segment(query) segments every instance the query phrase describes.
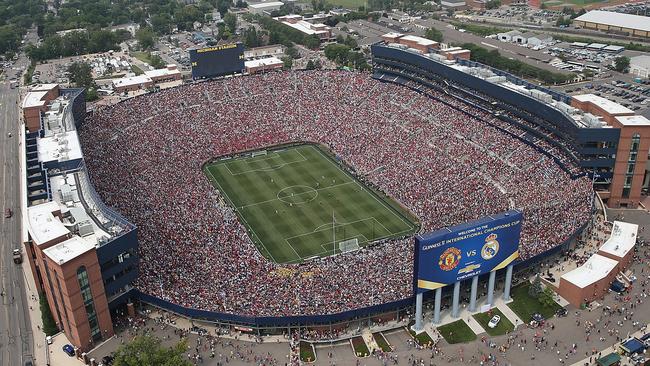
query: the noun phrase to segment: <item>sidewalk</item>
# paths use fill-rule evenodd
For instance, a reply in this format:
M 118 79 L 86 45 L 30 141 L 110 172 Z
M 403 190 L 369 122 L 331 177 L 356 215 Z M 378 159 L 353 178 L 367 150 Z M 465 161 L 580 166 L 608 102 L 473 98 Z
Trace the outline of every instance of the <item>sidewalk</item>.
M 34 344 L 32 357 L 34 365 L 45 365 L 49 362 L 47 346 L 45 340 L 45 334 L 40 327 L 41 325 L 41 314 L 38 293 L 27 258 L 26 257 L 22 264 L 23 277 L 29 318 L 27 319 L 33 339 Z
M 613 346 L 608 347 L 600 351 L 601 357 L 603 357 L 613 352 L 617 352 L 620 348 L 619 347 L 623 342 L 630 338 L 640 337 L 644 335 L 648 330 L 640 330 L 632 334 L 630 334 L 629 338 L 625 338 L 620 342 L 618 342 Z M 597 357 L 596 358 L 594 354 L 591 359 L 589 358 L 585 358 L 571 365 L 574 366 L 595 365 Z M 621 365 L 624 366 L 630 365 L 631 366 L 635 364 L 628 361 L 628 357 L 621 356 Z M 646 325 L 650 327 L 650 324 Z
M 495 307 L 503 313 L 506 317 L 516 328 L 519 324 L 520 326 L 526 323 L 520 318 L 518 316 L 507 304 L 514 300 L 505 301 L 502 297 L 498 297 L 495 302 Z

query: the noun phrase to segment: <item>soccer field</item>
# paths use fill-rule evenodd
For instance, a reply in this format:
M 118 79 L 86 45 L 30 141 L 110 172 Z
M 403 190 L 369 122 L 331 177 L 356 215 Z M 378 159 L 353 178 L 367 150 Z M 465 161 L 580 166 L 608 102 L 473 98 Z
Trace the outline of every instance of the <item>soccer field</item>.
M 204 171 L 214 185 L 229 201 L 236 210 L 240 219 L 246 226 L 253 241 L 264 256 L 278 263 L 294 263 L 318 256 L 323 257 L 340 252 L 338 243 L 356 238 L 360 247 L 380 239 L 402 236 L 413 233 L 418 228 L 411 216 L 395 202 L 372 191 L 340 167 L 330 156 L 314 145 L 301 145 L 270 150 L 265 154 L 255 153 L 229 159 L 216 160 L 204 166 Z

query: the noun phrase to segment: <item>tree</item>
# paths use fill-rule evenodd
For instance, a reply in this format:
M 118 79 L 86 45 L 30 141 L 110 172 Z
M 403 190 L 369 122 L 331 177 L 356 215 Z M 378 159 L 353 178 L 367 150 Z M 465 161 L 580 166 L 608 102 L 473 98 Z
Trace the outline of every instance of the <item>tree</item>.
M 249 48 L 256 47 L 260 46 L 260 39 L 258 35 L 255 27 L 251 26 L 246 30 L 244 32 L 244 44 Z
M 317 36 L 312 34 L 313 35 L 308 36 L 304 38 L 304 46 L 310 49 L 316 49 L 318 48 L 320 44 L 320 40 Z
M 620 56 L 615 58 L 614 63 L 614 69 L 619 72 L 626 72 L 630 65 L 630 58 L 626 56 Z
M 237 16 L 231 13 L 227 13 L 224 17 L 223 19 L 226 26 L 230 31 L 232 33 L 236 32 L 237 26 Z
M 541 280 L 539 273 L 537 275 L 532 283 L 529 288 L 528 295 L 534 298 L 539 298 L 541 293 L 543 292 Z
M 166 63 L 159 55 L 155 55 L 149 54 L 149 57 L 150 65 L 156 69 L 158 69 L 166 67 Z
M 141 27 L 136 33 L 136 39 L 139 44 L 141 49 L 151 49 L 155 44 L 155 35 L 153 31 L 150 27 Z
M 291 69 L 293 64 L 293 59 L 290 57 L 286 56 L 282 58 L 283 64 L 284 62 L 283 68 L 287 70 L 289 70 Z
M 86 89 L 86 101 L 93 101 L 99 99 L 96 91 L 97 87 L 92 76 L 92 71 L 91 67 L 88 63 L 84 62 L 74 62 L 68 67 L 68 71 L 70 74 L 70 81 L 74 86 L 84 88 Z
M 344 44 L 353 49 L 358 47 L 358 43 L 357 42 L 354 38 L 349 35 L 345 38 Z
M 306 65 L 306 69 L 309 70 L 314 70 L 315 68 L 315 66 L 312 60 L 309 60 Z
M 425 38 L 438 42 L 442 42 L 443 38 L 443 35 L 441 31 L 433 27 L 430 28 L 425 31 Z
M 487 10 L 488 9 L 495 9 L 500 7 L 501 5 L 501 1 L 499 0 L 491 0 L 487 1 L 485 6 Z
M 555 304 L 555 294 L 553 290 L 552 290 L 550 286 L 547 286 L 539 295 L 538 300 L 542 306 L 549 308 L 554 306 Z
M 45 296 L 41 295 L 39 297 L 39 302 L 42 318 L 43 326 L 43 330 L 46 335 L 50 336 L 55 334 L 59 331 L 48 304 Z
M 113 364 L 115 366 L 191 366 L 192 364 L 183 356 L 187 348 L 187 342 L 184 340 L 178 343 L 173 347 L 165 347 L 161 345 L 160 339 L 147 335 L 135 337 L 132 341 L 119 347 L 115 353 Z

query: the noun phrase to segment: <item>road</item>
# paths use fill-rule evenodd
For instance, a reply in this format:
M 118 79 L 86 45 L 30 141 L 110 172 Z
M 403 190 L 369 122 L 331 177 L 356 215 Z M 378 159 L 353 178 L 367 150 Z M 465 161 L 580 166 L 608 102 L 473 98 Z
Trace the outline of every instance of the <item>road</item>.
M 28 306 L 24 289 L 24 274 L 21 266 L 13 263 L 12 252 L 13 248 L 21 248 L 20 227 L 21 214 L 20 209 L 19 190 L 18 129 L 19 113 L 18 109 L 19 89 L 10 89 L 9 82 L 1 79 L 0 84 L 0 165 L 0 198 L 0 208 L 2 212 L 0 224 L 0 285 L 2 294 L 0 308 L 0 366 L 19 366 L 31 358 L 33 346 L 32 333 L 27 310 Z M 14 66 L 27 67 L 29 61 L 22 54 Z M 9 207 L 13 212 L 12 218 L 5 218 L 4 211 Z M 7 136 L 10 131 L 13 137 Z M 16 72 L 12 69 L 10 74 Z

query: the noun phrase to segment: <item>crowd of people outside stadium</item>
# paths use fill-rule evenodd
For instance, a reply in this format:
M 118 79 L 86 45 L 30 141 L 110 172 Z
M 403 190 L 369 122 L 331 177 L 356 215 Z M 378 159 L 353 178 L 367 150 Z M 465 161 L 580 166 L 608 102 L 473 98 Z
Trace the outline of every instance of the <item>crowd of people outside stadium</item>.
M 400 86 L 375 80 L 367 74 L 336 71 L 311 71 L 288 73 L 273 73 L 186 85 L 134 98 L 94 112 L 79 130 L 84 156 L 93 183 L 103 200 L 137 225 L 141 259 L 136 287 L 143 292 L 188 308 L 253 316 L 311 315 L 341 312 L 407 298 L 412 295 L 413 238 L 407 237 L 390 240 L 352 252 L 298 264 L 275 264 L 260 254 L 233 209 L 202 171 L 203 164 L 216 157 L 291 142 L 313 142 L 323 144 L 345 162 L 359 178 L 393 197 L 419 217 L 422 233 L 512 209 L 522 209 L 524 216 L 520 254 L 526 260 L 565 241 L 591 217 L 593 194 L 588 177 L 573 179 L 547 156 L 487 123 L 504 123 L 488 113 L 469 106 L 444 93 L 429 90 L 419 93 Z M 524 132 L 508 125 L 509 131 L 523 136 Z M 446 100 L 450 106 L 434 100 L 431 96 Z

